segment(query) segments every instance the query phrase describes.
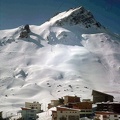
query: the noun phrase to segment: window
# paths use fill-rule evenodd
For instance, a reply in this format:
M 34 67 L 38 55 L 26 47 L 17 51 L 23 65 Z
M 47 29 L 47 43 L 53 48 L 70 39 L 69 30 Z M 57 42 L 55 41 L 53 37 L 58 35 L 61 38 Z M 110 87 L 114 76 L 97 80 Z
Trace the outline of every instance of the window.
M 69 117 L 68 115 L 68 120 L 79 120 L 79 116 L 70 115 Z
M 107 116 L 105 115 L 103 115 L 103 118 L 107 118 Z
M 58 120 L 67 120 L 67 118 L 63 116 Z

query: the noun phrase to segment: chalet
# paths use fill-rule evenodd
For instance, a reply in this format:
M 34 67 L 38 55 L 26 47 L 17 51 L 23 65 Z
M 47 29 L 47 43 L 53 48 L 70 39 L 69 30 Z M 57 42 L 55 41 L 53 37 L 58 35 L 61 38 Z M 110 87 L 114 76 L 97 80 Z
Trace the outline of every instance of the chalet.
M 115 112 L 111 112 L 105 111 L 107 112 L 104 111 L 100 111 L 102 112 L 96 112 L 95 115 L 95 119 L 98 120 L 119 120 L 120 118 L 120 114 L 114 113 Z
M 25 107 L 27 108 L 36 109 L 37 114 L 38 113 L 42 111 L 41 108 L 41 104 L 38 102 L 29 103 L 31 102 L 25 102 Z
M 67 105 L 69 103 L 73 103 L 80 102 L 80 97 L 74 96 L 64 96 L 64 104 Z
M 22 110 L 22 119 L 25 120 L 36 120 L 37 119 L 36 110 L 37 109 L 25 108 L 21 108 Z
M 94 90 L 92 91 L 93 99 L 93 103 L 102 102 L 107 102 L 108 101 L 113 102 L 113 98 L 115 98 L 113 96 L 105 93 Z
M 104 103 L 97 103 L 97 107 L 96 111 L 106 111 L 118 113 L 120 114 L 120 103 L 114 102 L 106 102 Z

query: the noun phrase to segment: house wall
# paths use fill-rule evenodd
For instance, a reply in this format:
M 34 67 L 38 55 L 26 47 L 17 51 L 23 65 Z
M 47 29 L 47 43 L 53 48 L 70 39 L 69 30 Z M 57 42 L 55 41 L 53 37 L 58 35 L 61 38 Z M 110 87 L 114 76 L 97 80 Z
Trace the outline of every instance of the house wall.
M 80 97 L 74 96 L 64 96 L 64 104 L 72 103 L 79 102 L 80 102 Z
M 51 100 L 51 106 L 55 107 L 59 105 L 59 100 Z
M 36 111 L 34 110 L 22 110 L 22 118 L 25 120 L 29 120 L 33 118 L 36 120 Z
M 89 117 L 87 118 L 92 117 L 93 112 L 92 109 L 81 109 L 80 114 L 80 118 L 85 117 Z
M 59 105 L 59 103 L 60 105 L 59 100 L 51 100 L 51 103 L 48 104 L 48 109 L 52 108 L 50 107 L 55 107 Z
M 57 111 L 57 120 L 62 120 L 63 115 L 66 119 L 64 120 L 79 120 L 80 116 L 79 118 L 80 114 L 79 111 Z
M 92 103 L 90 102 L 79 102 L 81 103 L 77 103 L 73 105 L 73 108 L 80 109 L 92 109 Z
M 29 102 L 25 102 L 25 107 L 27 108 L 36 109 L 38 111 L 36 112 L 41 112 L 41 104 L 38 103 L 40 102 L 35 102 L 31 103 Z
M 113 111 L 120 114 L 120 102 L 119 104 L 115 104 L 114 102 L 113 107 Z
M 109 103 L 111 104 L 107 103 L 102 103 L 104 104 L 100 103 L 102 104 L 97 104 L 97 111 L 109 111 L 113 112 L 118 113 L 120 114 L 120 103 Z
M 52 111 L 52 120 L 57 120 L 57 111 Z
M 96 118 L 99 118 L 96 120 L 119 120 L 120 119 L 120 115 L 114 115 L 116 114 L 111 115 L 113 114 L 109 115 L 111 114 L 107 115 L 109 114 L 103 115 L 104 114 L 100 114 L 96 115 Z

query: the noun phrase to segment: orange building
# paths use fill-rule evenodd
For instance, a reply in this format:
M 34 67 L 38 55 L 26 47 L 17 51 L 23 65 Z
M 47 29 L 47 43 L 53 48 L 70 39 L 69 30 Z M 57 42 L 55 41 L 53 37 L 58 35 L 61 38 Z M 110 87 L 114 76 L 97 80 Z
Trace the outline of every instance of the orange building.
M 73 104 L 73 108 L 78 109 L 92 109 L 92 102 L 81 102 Z
M 64 104 L 67 105 L 69 103 L 73 103 L 80 102 L 80 97 L 74 96 L 64 96 Z

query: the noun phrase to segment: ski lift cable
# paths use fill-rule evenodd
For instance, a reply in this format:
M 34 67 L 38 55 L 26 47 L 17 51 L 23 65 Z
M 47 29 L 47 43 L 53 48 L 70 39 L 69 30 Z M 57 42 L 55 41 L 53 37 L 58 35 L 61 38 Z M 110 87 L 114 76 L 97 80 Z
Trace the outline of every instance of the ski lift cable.
M 58 6 L 57 11 L 60 10 L 61 6 L 62 7 L 64 3 L 64 1 Z M 50 21 L 50 33 L 51 31 L 51 26 L 52 26 Z M 51 47 L 51 52 L 53 52 L 52 48 L 52 44 Z M 52 37 L 50 34 L 50 39 Z
M 63 1 L 57 9 L 57 11 L 60 10 L 60 9 L 63 5 L 64 4 L 64 0 Z

